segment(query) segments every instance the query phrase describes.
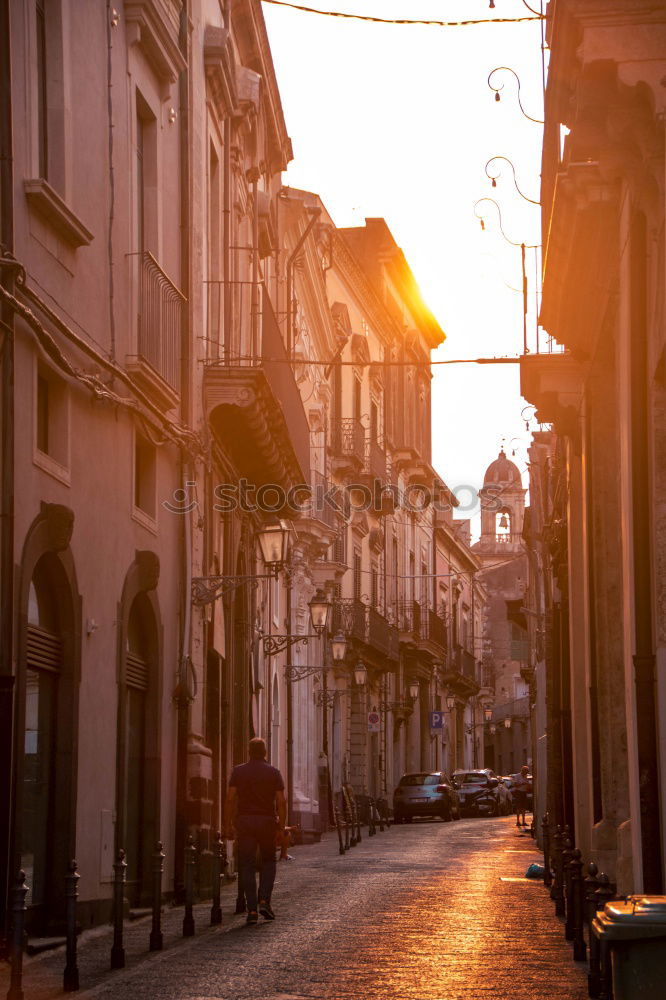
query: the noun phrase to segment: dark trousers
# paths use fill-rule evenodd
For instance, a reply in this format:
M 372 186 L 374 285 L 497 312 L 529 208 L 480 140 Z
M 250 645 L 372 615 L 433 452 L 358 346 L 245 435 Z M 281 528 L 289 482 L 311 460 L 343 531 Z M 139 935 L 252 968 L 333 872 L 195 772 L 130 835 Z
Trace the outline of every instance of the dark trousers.
M 277 826 L 275 818 L 264 816 L 238 816 L 236 822 L 236 828 L 238 836 L 238 855 L 240 884 L 244 892 L 248 911 L 256 910 L 258 898 L 270 902 L 276 873 L 276 863 L 275 859 Z M 261 861 L 258 897 L 255 872 L 257 851 L 259 851 Z

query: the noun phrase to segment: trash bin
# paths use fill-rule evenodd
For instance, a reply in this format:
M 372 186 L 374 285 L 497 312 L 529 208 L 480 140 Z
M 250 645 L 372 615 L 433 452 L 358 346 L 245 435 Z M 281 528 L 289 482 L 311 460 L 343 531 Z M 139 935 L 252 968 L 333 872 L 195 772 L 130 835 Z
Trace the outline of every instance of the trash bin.
M 626 900 L 608 902 L 595 918 L 592 927 L 594 933 L 599 939 L 602 950 L 610 949 L 611 958 L 613 993 L 615 1000 L 663 1000 L 666 978 L 666 896 L 637 896 L 629 896 Z

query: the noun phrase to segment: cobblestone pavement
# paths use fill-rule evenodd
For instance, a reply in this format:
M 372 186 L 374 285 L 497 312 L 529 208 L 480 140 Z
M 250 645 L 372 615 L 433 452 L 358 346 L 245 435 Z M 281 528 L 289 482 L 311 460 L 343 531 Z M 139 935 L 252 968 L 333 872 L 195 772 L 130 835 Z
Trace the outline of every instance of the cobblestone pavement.
M 110 932 L 107 927 L 84 933 L 79 945 L 80 997 L 106 1000 L 385 1000 L 584 1000 L 587 995 L 585 966 L 575 964 L 542 882 L 523 878 L 528 863 L 541 860 L 532 839 L 517 830 L 512 817 L 491 819 L 465 819 L 459 822 L 419 821 L 368 838 L 340 857 L 334 836 L 327 836 L 322 843 L 293 849 L 294 862 L 280 864 L 273 901 L 278 920 L 247 928 L 244 917 L 232 916 L 236 888 L 224 888 L 222 928 L 209 927 L 209 905 L 196 907 L 197 935 L 191 939 L 181 939 L 182 909 L 169 910 L 164 919 L 165 951 L 148 954 L 149 918 L 127 926 L 127 968 L 109 973 Z M 46 1000 L 60 993 L 64 949 L 25 960 L 24 1000 Z M 0 975 L 0 998 L 5 996 L 7 978 L 5 969 Z

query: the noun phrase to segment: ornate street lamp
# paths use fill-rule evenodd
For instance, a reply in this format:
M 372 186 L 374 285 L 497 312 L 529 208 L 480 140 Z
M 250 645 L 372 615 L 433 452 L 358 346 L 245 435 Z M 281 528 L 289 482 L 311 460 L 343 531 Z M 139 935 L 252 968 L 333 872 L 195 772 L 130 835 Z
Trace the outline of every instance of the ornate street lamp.
M 485 707 L 487 708 L 484 708 L 484 719 L 486 723 L 489 723 L 492 719 L 493 710 L 489 707 Z
M 333 637 L 331 641 L 332 658 L 336 662 L 340 662 L 344 660 L 346 654 L 347 640 L 343 632 L 338 632 Z
M 504 720 L 504 725 L 507 730 L 511 728 L 512 722 L 511 718 L 507 716 Z
M 455 707 L 456 703 L 456 699 L 454 695 L 449 694 L 446 698 L 446 702 L 447 708 L 451 713 Z
M 518 185 L 515 167 L 512 161 L 507 157 L 503 155 L 495 155 L 486 162 L 485 169 L 486 176 L 491 180 L 492 187 L 496 189 L 497 183 L 497 178 L 501 176 L 501 170 L 498 166 L 495 173 L 489 169 L 491 164 L 503 161 L 509 165 L 513 174 L 513 180 L 516 191 L 522 199 L 536 206 L 540 206 L 540 202 L 532 199 L 525 195 Z
M 256 587 L 258 579 L 276 579 L 280 570 L 287 562 L 290 528 L 288 522 L 276 519 L 259 530 L 256 534 L 264 564 L 268 572 L 264 574 L 230 575 L 220 575 L 197 577 L 192 578 L 192 604 L 202 607 L 212 603 L 219 597 L 224 597 L 243 585 Z
M 363 662 L 359 661 L 354 670 L 354 679 L 357 686 L 361 687 L 365 686 L 367 679 L 367 669 Z
M 409 684 L 409 697 L 413 700 L 411 701 L 416 701 L 419 695 L 419 685 L 416 681 Z
M 287 557 L 290 528 L 284 520 L 277 520 L 264 526 L 257 532 L 257 536 L 263 560 L 267 569 L 272 570 L 276 578 L 280 568 L 285 564 Z
M 504 88 L 504 84 L 500 82 L 499 87 L 490 82 L 494 75 L 503 71 L 512 74 L 516 81 L 517 85 L 517 94 L 519 107 L 521 112 L 525 118 L 535 123 L 544 124 L 543 120 L 536 119 L 526 113 L 521 101 L 520 92 L 521 84 L 518 74 L 510 67 L 504 66 L 500 66 L 493 69 L 489 74 L 487 83 L 490 89 L 494 91 L 495 95 L 495 102 L 501 101 L 500 92 Z
M 309 607 L 312 626 L 317 634 L 321 635 L 326 628 L 330 611 L 332 606 L 330 601 L 322 590 L 319 588 L 309 603 Z

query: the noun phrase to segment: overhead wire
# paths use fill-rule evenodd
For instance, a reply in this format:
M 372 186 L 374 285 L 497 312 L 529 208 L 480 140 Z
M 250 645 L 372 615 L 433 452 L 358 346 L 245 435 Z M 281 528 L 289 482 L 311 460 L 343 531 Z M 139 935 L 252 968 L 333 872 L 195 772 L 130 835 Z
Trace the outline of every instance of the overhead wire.
M 510 23 L 539 22 L 545 20 L 545 15 L 539 14 L 514 18 L 490 18 L 447 21 L 430 19 L 384 18 L 368 15 L 337 11 L 324 10 L 294 3 L 289 0 L 263 0 L 263 2 L 296 10 L 302 12 L 317 14 L 323 16 L 374 23 L 396 25 L 419 25 L 445 27 L 454 27 L 501 23 Z

